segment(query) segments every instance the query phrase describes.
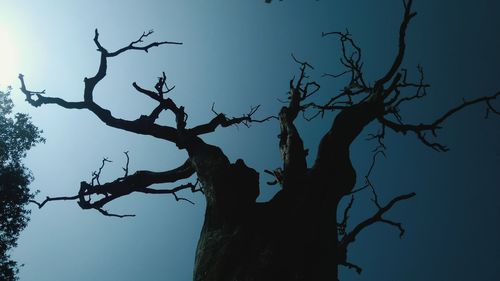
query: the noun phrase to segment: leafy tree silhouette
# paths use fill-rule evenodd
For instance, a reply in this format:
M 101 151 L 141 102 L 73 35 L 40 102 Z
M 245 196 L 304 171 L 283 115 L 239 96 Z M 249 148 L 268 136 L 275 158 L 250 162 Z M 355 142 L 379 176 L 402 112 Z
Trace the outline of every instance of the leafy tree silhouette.
M 27 209 L 28 202 L 34 198 L 34 193 L 30 192 L 28 186 L 32 180 L 32 176 L 30 172 L 22 163 L 22 159 L 26 156 L 26 152 L 36 144 L 45 141 L 41 136 L 41 132 L 36 126 L 32 124 L 29 115 L 18 113 L 12 114 L 13 105 L 10 95 L 11 88 L 6 91 L 0 91 L 0 280 L 17 280 L 18 266 L 17 262 L 11 259 L 9 251 L 17 245 L 17 240 L 21 231 L 25 228 L 29 220 L 29 216 L 30 210 Z
M 401 105 L 426 97 L 429 85 L 424 82 L 423 67 L 417 67 L 417 81 L 410 80 L 407 69 L 402 68 L 406 47 L 405 37 L 408 25 L 416 14 L 412 9 L 412 0 L 406 0 L 404 4 L 404 13 L 399 32 L 398 51 L 389 69 L 377 80 L 370 82 L 365 80 L 361 50 L 348 32 L 329 32 L 322 35 L 339 37 L 342 49 L 341 62 L 345 69 L 341 74 L 326 74 L 334 78 L 348 76 L 348 83 L 340 93 L 332 96 L 326 102 L 320 103 L 314 100 L 321 86 L 307 76 L 307 70 L 313 68 L 309 63 L 293 58 L 300 68 L 298 78 L 290 80 L 288 99 L 277 115 L 259 119 L 254 117 L 259 107 L 252 107 L 248 113 L 232 118 L 213 110 L 215 117 L 203 124 L 188 127 L 188 116 L 184 107 L 176 104 L 168 95 L 174 88 L 168 86 L 165 72 L 150 90 L 133 82 L 133 87 L 140 93 L 157 102 L 157 106 L 148 114 L 134 120 L 120 119 L 94 101 L 94 88 L 106 76 L 108 60 L 128 51 L 138 50 L 147 52 L 154 47 L 182 43 L 166 41 L 144 45 L 143 41 L 153 32 L 143 33 L 138 39 L 115 51 L 109 51 L 99 42 L 99 32 L 95 31 L 94 42 L 100 55 L 100 63 L 96 75 L 84 79 L 84 100 L 73 102 L 29 90 L 23 75 L 19 76 L 22 91 L 30 104 L 36 107 L 51 104 L 70 109 L 84 109 L 90 111 L 108 126 L 138 134 L 152 136 L 175 144 L 178 148 L 187 152 L 187 159 L 179 167 L 163 172 L 140 171 L 130 174 L 128 167 L 128 154 L 123 176 L 111 182 L 101 183 L 99 179 L 101 171 L 108 160 L 104 159 L 90 182 L 82 182 L 76 196 L 48 197 L 43 202 L 36 202 L 41 209 L 49 201 L 76 200 L 82 209 L 94 209 L 107 216 L 124 217 L 133 215 L 115 214 L 103 208 L 107 203 L 134 192 L 153 194 L 172 194 L 177 200 L 190 201 L 177 195 L 178 191 L 187 189 L 193 192 L 203 192 L 207 202 L 204 225 L 198 243 L 193 280 L 337 280 L 339 264 L 361 272 L 361 268 L 348 260 L 348 249 L 362 231 L 376 223 L 384 223 L 394 227 L 403 235 L 404 229 L 401 223 L 388 219 L 384 216 L 396 204 L 413 197 L 416 193 L 402 194 L 385 203 L 380 202 L 369 177 L 377 156 L 383 154 L 386 132 L 415 135 L 422 144 L 437 151 L 447 151 L 447 147 L 434 140 L 437 132 L 448 118 L 469 106 L 481 103 L 487 106 L 488 113 L 500 114 L 491 104 L 500 93 L 463 102 L 445 112 L 437 119 L 428 123 L 407 123 L 402 119 Z M 279 184 L 282 188 L 270 201 L 261 203 L 255 201 L 259 193 L 259 174 L 239 159 L 232 163 L 226 156 L 221 148 L 204 142 L 202 136 L 220 128 L 238 124 L 248 125 L 275 119 L 280 123 L 279 145 L 283 163 L 281 167 L 265 172 L 274 178 L 269 184 Z M 355 189 L 356 173 L 350 159 L 350 146 L 366 127 L 372 123 L 380 125 L 379 132 L 370 136 L 380 144 L 372 156 L 372 165 L 365 177 L 365 186 Z M 328 111 L 336 112 L 330 128 L 320 141 L 316 157 L 312 166 L 308 166 L 306 160 L 307 152 L 294 122 L 301 113 L 311 122 Z M 371 190 L 377 211 L 372 215 L 354 226 L 349 225 L 348 217 L 356 192 Z M 189 183 L 168 189 L 155 189 L 152 185 L 162 183 L 173 183 L 190 177 L 195 174 L 198 179 L 195 183 Z M 155 122 L 163 111 L 172 112 L 175 117 L 175 126 L 161 125 Z M 339 202 L 346 197 L 351 199 L 347 207 L 339 211 Z M 339 219 L 337 213 L 344 214 Z

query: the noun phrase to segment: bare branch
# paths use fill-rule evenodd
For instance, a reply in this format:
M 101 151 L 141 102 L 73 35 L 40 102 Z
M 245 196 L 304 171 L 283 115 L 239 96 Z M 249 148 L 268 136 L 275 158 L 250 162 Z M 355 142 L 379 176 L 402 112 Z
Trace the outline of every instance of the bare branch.
M 497 93 L 491 96 L 485 96 L 471 100 L 472 101 L 465 101 L 460 105 L 454 108 L 453 108 L 444 114 L 439 118 L 432 123 L 432 126 L 437 127 L 448 118 L 459 111 L 468 106 L 483 102 L 485 102 L 490 106 L 492 105 L 488 103 L 497 98 L 500 97 L 500 92 L 497 92 Z
M 500 115 L 500 111 L 497 110 L 491 105 L 490 100 L 488 100 L 486 101 L 487 105 L 487 116 L 485 117 L 488 117 L 488 113 L 490 112 L 493 112 L 495 114 Z
M 359 274 L 361 274 L 362 270 L 362 268 L 352 263 L 345 261 L 340 264 L 350 269 L 355 269 L 355 271 Z
M 171 91 L 176 87 L 169 88 L 166 84 L 166 77 L 163 71 L 163 77 L 160 77 L 159 80 L 155 86 L 156 92 L 151 91 L 138 86 L 136 82 L 133 83 L 133 87 L 138 91 L 159 102 L 159 104 L 153 111 L 150 115 L 145 118 L 150 121 L 148 122 L 154 123 L 157 118 L 158 118 L 160 113 L 164 110 L 169 110 L 173 112 L 176 117 L 176 126 L 178 133 L 184 130 L 186 126 L 187 118 L 188 117 L 184 110 L 183 106 L 178 107 L 172 99 L 168 98 L 164 99 L 164 95 Z M 163 90 L 163 87 L 166 87 L 166 91 Z
M 396 113 L 399 111 L 399 107 L 402 103 L 425 97 L 427 94 L 426 89 L 430 87 L 430 85 L 424 83 L 424 72 L 422 66 L 418 65 L 417 68 L 420 77 L 418 83 L 407 82 L 407 70 L 402 68 L 402 72 L 397 74 L 393 82 L 389 88 L 385 90 L 384 98 L 386 98 L 393 93 L 394 93 L 392 98 L 385 102 L 385 105 L 388 107 L 386 111 L 389 113 Z M 416 89 L 415 93 L 411 96 L 407 97 L 401 97 L 401 90 L 410 88 Z M 401 75 L 403 77 L 403 81 L 400 82 Z
M 305 108 L 300 103 L 315 93 L 320 89 L 320 85 L 313 81 L 303 84 L 304 79 L 307 79 L 306 68 L 313 68 L 309 63 L 300 61 L 292 54 L 292 58 L 300 65 L 300 75 L 295 84 L 295 77 L 290 80 L 289 85 L 289 102 L 287 106 L 283 106 L 279 113 L 280 130 L 279 139 L 279 146 L 281 155 L 283 162 L 283 169 L 280 175 L 281 180 L 278 180 L 284 189 L 292 188 L 293 189 L 301 182 L 305 175 L 307 167 L 306 157 L 309 151 L 304 148 L 303 142 L 294 122 L 300 111 L 304 112 Z
M 92 112 L 102 121 L 109 126 L 131 132 L 144 135 L 149 135 L 176 143 L 178 139 L 177 133 L 175 129 L 168 126 L 163 126 L 143 121 L 143 119 L 139 119 L 132 121 L 116 118 L 112 115 L 110 111 L 103 108 L 98 105 L 91 100 L 90 101 L 74 102 L 68 102 L 60 98 L 57 98 L 44 96 L 39 93 L 27 90 L 24 80 L 24 76 L 20 73 L 19 78 L 21 82 L 21 91 L 26 95 L 26 100 L 33 106 L 38 107 L 47 104 L 54 104 L 69 109 L 86 109 Z
M 42 208 L 47 202 L 54 201 L 61 201 L 74 200 L 78 199 L 78 195 L 76 195 L 74 196 L 53 197 L 49 197 L 47 196 L 45 200 L 40 203 L 34 200 L 30 200 L 28 201 L 35 204 L 39 207 L 37 208 Z
M 282 168 L 278 167 L 272 171 L 266 170 L 264 170 L 264 172 L 274 177 L 275 180 L 266 182 L 267 184 L 272 186 L 273 185 L 279 184 L 282 185 L 283 183 L 283 172 Z
M 129 217 L 135 217 L 135 215 L 134 214 L 118 215 L 120 214 L 109 213 L 108 211 L 101 208 L 94 208 L 98 211 L 105 216 L 116 217 L 120 218 Z
M 173 188 L 167 189 L 154 189 L 149 187 L 150 185 L 164 183 L 169 183 L 190 177 L 195 172 L 189 159 L 184 164 L 175 169 L 163 172 L 138 171 L 131 175 L 128 175 L 128 154 L 126 153 L 127 158 L 126 175 L 111 182 L 100 184 L 98 178 L 105 163 L 110 161 L 105 158 L 98 172 L 94 172 L 93 178 L 90 184 L 81 181 L 79 193 L 75 196 L 61 197 L 48 197 L 41 203 L 31 200 L 41 209 L 48 201 L 74 200 L 78 200 L 78 203 L 82 209 L 97 209 L 102 215 L 117 217 L 128 217 L 134 215 L 119 215 L 110 213 L 102 208 L 103 206 L 116 199 L 134 192 L 138 192 L 148 194 L 171 194 L 175 197 L 176 201 L 184 201 L 192 203 L 192 201 L 177 196 L 176 192 L 187 189 L 193 192 L 201 191 L 201 189 L 197 189 L 198 181 L 194 184 L 190 183 L 183 184 Z M 90 195 L 100 196 L 102 198 L 92 201 Z M 95 179 L 98 184 L 94 184 Z
M 410 21 L 417 13 L 411 11 L 412 0 L 403 0 L 405 10 L 403 20 L 400 26 L 399 37 L 399 45 L 398 52 L 394 61 L 391 67 L 387 73 L 375 83 L 375 89 L 380 88 L 393 77 L 401 65 L 404 57 L 406 47 L 405 38 L 408 25 Z
M 103 53 L 108 57 L 113 57 L 118 55 L 126 51 L 131 50 L 141 50 L 147 52 L 150 48 L 155 47 L 156 47 L 167 44 L 182 45 L 182 43 L 178 42 L 169 41 L 155 42 L 149 44 L 145 46 L 136 46 L 136 44 L 141 43 L 142 43 L 144 39 L 153 33 L 153 30 L 148 31 L 147 34 L 145 31 L 140 37 L 140 38 L 132 42 L 127 46 L 120 49 L 114 52 L 108 53 L 105 48 L 103 48 L 98 40 L 99 34 L 97 29 L 95 29 L 95 32 L 94 41 L 99 51 Z
M 351 72 L 350 70 L 346 70 L 338 74 L 335 74 L 325 73 L 321 76 L 324 77 L 328 77 L 337 78 L 342 76 Z
M 102 163 L 98 170 L 93 172 L 92 173 L 91 185 L 94 185 L 94 181 L 96 181 L 98 185 L 100 185 L 99 178 L 101 174 L 102 170 L 104 167 L 106 162 L 112 162 L 112 161 L 105 157 L 104 157 L 102 161 Z
M 41 94 L 45 94 L 45 90 L 39 92 L 27 90 L 24 80 L 24 75 L 20 74 L 18 77 L 21 83 L 21 90 L 25 95 L 26 101 L 36 108 L 44 104 L 56 104 L 62 107 L 69 109 L 86 109 L 86 102 L 68 102 L 60 98 L 52 97 L 46 97 Z
M 383 125 L 382 124 L 381 128 L 382 129 L 375 134 L 369 134 L 367 140 L 371 140 L 376 139 L 378 144 L 376 148 L 373 151 L 373 152 L 380 151 L 378 150 L 382 151 L 386 149 L 386 147 L 384 143 L 385 133 L 385 126 Z
M 144 118 L 140 118 L 136 120 L 132 121 L 115 118 L 110 111 L 101 107 L 93 101 L 93 91 L 96 85 L 105 77 L 107 69 L 107 58 L 116 56 L 128 50 L 139 50 L 148 51 L 150 48 L 166 44 L 180 44 L 182 43 L 166 41 L 160 42 L 155 42 L 145 46 L 139 47 L 135 45 L 140 43 L 153 32 L 144 33 L 136 40 L 130 43 L 129 45 L 114 52 L 110 53 L 102 46 L 98 39 L 99 34 L 96 28 L 95 32 L 94 41 L 98 49 L 101 54 L 100 61 L 97 73 L 92 77 L 83 79 L 85 84 L 83 101 L 73 102 L 69 102 L 57 97 L 47 97 L 43 95 L 45 91 L 37 92 L 28 90 L 25 84 L 24 77 L 21 73 L 19 76 L 21 83 L 21 90 L 24 94 L 28 102 L 33 106 L 37 107 L 46 104 L 55 104 L 68 109 L 86 109 L 92 112 L 102 121 L 109 126 L 139 134 L 149 135 L 176 143 L 179 139 L 175 129 L 167 126 L 160 126 L 151 122 L 144 122 Z M 158 114 L 156 109 L 151 115 L 154 117 Z
M 438 143 L 433 143 L 427 140 L 425 132 L 429 132 L 436 136 L 436 131 L 441 128 L 441 124 L 456 113 L 465 108 L 469 106 L 483 102 L 490 106 L 489 102 L 495 99 L 500 96 L 500 92 L 498 92 L 491 96 L 485 96 L 468 101 L 464 101 L 462 104 L 451 109 L 446 112 L 440 117 L 431 123 L 414 125 L 415 124 L 408 124 L 396 123 L 387 119 L 382 117 L 378 119 L 380 123 L 396 132 L 399 132 L 405 134 L 408 132 L 412 132 L 416 134 L 418 138 L 421 142 L 437 151 L 447 151 L 448 149 L 444 146 Z
M 126 157 L 126 163 L 125 167 L 121 168 L 123 169 L 125 173 L 124 177 L 127 177 L 128 176 L 129 168 L 129 160 L 130 160 L 129 158 L 128 151 L 125 151 L 124 153 Z
M 138 86 L 136 82 L 132 82 L 134 83 L 132 84 L 135 89 L 140 92 L 157 101 L 161 103 L 163 102 L 163 99 L 159 94 L 149 90 L 143 88 L 139 86 Z
M 354 200 L 354 195 L 351 195 L 351 197 L 350 201 L 347 206 L 344 210 L 343 218 L 341 222 L 337 224 L 339 236 L 340 235 L 345 235 L 349 216 L 348 215 L 349 212 L 352 207 Z
M 312 69 L 314 69 L 314 67 L 308 63 L 304 61 L 300 61 L 295 57 L 293 53 L 291 53 L 291 56 L 295 62 L 301 65 L 305 68 L 308 67 Z
M 397 227 L 400 231 L 400 235 L 405 232 L 402 229 L 401 225 L 385 219 L 382 216 L 388 211 L 397 203 L 401 201 L 409 199 L 417 195 L 413 192 L 408 194 L 398 196 L 391 200 L 388 204 L 384 206 L 379 208 L 377 212 L 371 217 L 363 221 L 357 225 L 354 229 L 344 236 L 340 242 L 341 247 L 347 248 L 348 245 L 354 241 L 359 233 L 367 227 L 377 222 L 383 222 Z
M 397 223 L 390 220 L 382 219 L 379 221 L 393 226 L 394 226 L 398 228 L 400 232 L 400 238 L 402 238 L 405 232 L 404 228 L 403 228 L 401 223 Z
M 242 124 L 248 127 L 252 123 L 262 123 L 268 121 L 272 119 L 277 119 L 277 116 L 269 116 L 263 119 L 254 119 L 253 116 L 257 111 L 260 107 L 260 105 L 250 107 L 250 112 L 240 117 L 227 118 L 225 114 L 221 113 L 217 113 L 214 109 L 214 103 L 211 108 L 212 112 L 216 115 L 211 121 L 205 124 L 199 125 L 188 130 L 188 132 L 194 135 L 200 135 L 210 133 L 215 131 L 217 127 L 228 127 L 233 125 Z
M 363 77 L 362 69 L 363 65 L 362 60 L 362 51 L 361 49 L 352 38 L 348 30 L 345 32 L 323 32 L 322 35 L 324 37 L 331 35 L 336 35 L 340 37 L 342 56 L 340 63 L 347 69 L 339 74 L 323 74 L 326 76 L 337 78 L 350 73 L 351 75 L 350 81 L 348 82 L 349 88 L 353 89 L 356 88 L 364 89 L 363 91 L 368 88 Z

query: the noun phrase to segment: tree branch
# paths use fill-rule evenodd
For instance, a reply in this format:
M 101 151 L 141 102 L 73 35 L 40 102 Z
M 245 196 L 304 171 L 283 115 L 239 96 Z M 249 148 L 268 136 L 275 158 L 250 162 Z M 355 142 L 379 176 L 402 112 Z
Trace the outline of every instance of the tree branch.
M 168 126 L 162 126 L 149 122 L 149 123 L 140 118 L 136 120 L 132 121 L 115 118 L 110 111 L 101 107 L 93 101 L 93 91 L 98 82 L 105 77 L 107 69 L 107 58 L 116 56 L 128 50 L 142 50 L 147 52 L 150 48 L 166 44 L 180 44 L 182 43 L 165 41 L 161 42 L 155 42 L 142 47 L 135 46 L 148 36 L 153 32 L 143 33 L 138 40 L 131 42 L 129 45 L 114 52 L 110 53 L 101 45 L 98 39 L 99 35 L 97 28 L 95 31 L 94 42 L 98 48 L 97 50 L 101 53 L 100 62 L 97 73 L 92 77 L 84 79 L 85 86 L 84 91 L 84 97 L 83 101 L 75 102 L 69 102 L 57 97 L 47 97 L 43 95 L 46 92 L 36 92 L 28 90 L 24 80 L 24 76 L 20 73 L 19 78 L 21 82 L 21 90 L 24 94 L 28 102 L 33 106 L 38 107 L 45 104 L 54 104 L 69 109 L 86 109 L 92 112 L 102 121 L 109 126 L 139 134 L 148 135 L 167 140 L 172 142 L 177 143 L 178 139 L 177 133 L 175 129 Z M 154 112 L 153 117 L 158 113 Z
M 348 204 L 344 210 L 343 217 L 342 221 L 341 222 L 337 224 L 338 230 L 338 234 L 341 235 L 345 235 L 349 216 L 348 214 L 353 205 L 354 201 L 354 195 L 351 195 L 351 198 Z
M 39 207 L 37 208 L 42 208 L 47 202 L 54 201 L 61 201 L 74 200 L 78 199 L 78 195 L 74 195 L 76 196 L 54 197 L 49 197 L 47 196 L 45 200 L 40 203 L 34 200 L 30 200 L 28 201 L 35 204 Z
M 393 199 L 386 205 L 382 207 L 379 207 L 378 211 L 371 217 L 358 224 L 354 229 L 344 236 L 340 242 L 340 247 L 346 248 L 350 243 L 354 242 L 358 234 L 367 227 L 377 222 L 383 222 L 397 227 L 400 231 L 400 237 L 405 232 L 400 223 L 395 223 L 391 221 L 384 219 L 382 216 L 388 211 L 397 203 L 401 201 L 409 199 L 417 195 L 413 192 L 408 194 L 398 196 Z
M 488 108 L 493 108 L 490 102 L 494 100 L 500 96 L 500 91 L 495 94 L 490 96 L 485 96 L 468 101 L 464 101 L 462 104 L 451 109 L 446 112 L 440 117 L 431 123 L 414 125 L 414 124 L 397 123 L 389 120 L 383 117 L 379 117 L 378 120 L 382 125 L 387 127 L 393 130 L 393 131 L 405 134 L 408 132 L 412 132 L 415 133 L 421 142 L 437 151 L 447 151 L 448 149 L 444 146 L 438 143 L 433 143 L 428 141 L 426 137 L 425 132 L 429 132 L 436 136 L 436 131 L 442 128 L 441 124 L 456 113 L 465 108 L 469 106 L 483 102 L 487 104 Z
M 55 104 L 64 108 L 71 109 L 86 109 L 92 112 L 102 121 L 109 126 L 138 134 L 147 135 L 177 143 L 178 139 L 177 133 L 175 129 L 168 126 L 163 126 L 152 123 L 145 122 L 140 118 L 133 121 L 126 120 L 114 117 L 109 110 L 104 109 L 92 101 L 68 102 L 60 98 L 48 97 L 44 96 L 39 92 L 34 92 L 27 89 L 24 80 L 24 76 L 20 73 L 19 78 L 21 82 L 21 90 L 25 96 L 27 101 L 33 106 L 36 107 L 47 104 Z
M 62 197 L 47 197 L 42 203 L 32 200 L 30 202 L 35 203 L 40 209 L 48 202 L 52 201 L 73 200 L 78 200 L 78 203 L 82 209 L 97 209 L 102 215 L 117 217 L 128 217 L 134 215 L 119 215 L 110 213 L 102 208 L 103 206 L 116 199 L 134 192 L 138 192 L 148 194 L 171 194 L 175 197 L 176 201 L 185 201 L 194 204 L 192 201 L 185 198 L 179 197 L 176 193 L 182 190 L 189 189 L 194 193 L 202 190 L 197 188 L 198 182 L 194 183 L 186 183 L 170 189 L 155 189 L 148 187 L 154 184 L 170 183 L 190 177 L 194 172 L 190 160 L 186 160 L 184 164 L 172 170 L 162 172 L 138 171 L 131 175 L 128 175 L 128 168 L 129 160 L 128 153 L 126 153 L 127 159 L 126 169 L 124 167 L 125 176 L 108 183 L 100 184 L 98 178 L 103 168 L 105 163 L 110 161 L 105 158 L 102 162 L 101 166 L 98 171 L 93 173 L 93 177 L 90 184 L 85 182 L 81 182 L 78 194 L 74 196 Z M 96 200 L 92 200 L 91 196 L 100 196 L 101 198 Z M 95 180 L 98 184 L 93 184 Z
M 375 89 L 381 87 L 393 77 L 401 65 L 404 57 L 406 46 L 405 40 L 406 32 L 408 25 L 410 21 L 417 13 L 411 11 L 412 0 L 403 0 L 404 8 L 405 10 L 403 20 L 400 26 L 399 37 L 399 44 L 398 53 L 391 67 L 387 73 L 375 83 Z
M 135 46 L 135 44 L 142 43 L 144 39 L 153 33 L 153 30 L 151 30 L 146 33 L 145 31 L 140 37 L 140 38 L 135 41 L 131 42 L 129 45 L 118 50 L 107 54 L 108 57 L 113 57 L 118 55 L 126 51 L 133 50 L 145 51 L 147 53 L 150 48 L 155 47 L 156 47 L 167 44 L 181 45 L 184 43 L 171 41 L 154 42 L 149 44 L 145 46 Z M 94 39 L 94 41 L 98 41 L 98 33 L 97 28 L 95 32 L 96 35 Z M 98 42 L 96 42 L 97 46 Z
M 344 262 L 343 262 L 340 264 L 350 269 L 355 269 L 355 271 L 359 274 L 361 274 L 362 270 L 362 268 L 357 265 L 354 264 L 346 261 Z
M 307 68 L 314 69 L 309 63 L 300 61 L 292 54 L 293 60 L 300 65 L 300 76 L 294 85 L 295 77 L 290 80 L 289 85 L 289 102 L 287 106 L 283 106 L 279 113 L 280 130 L 279 141 L 279 146 L 283 162 L 282 177 L 281 182 L 283 189 L 296 189 L 297 186 L 300 186 L 304 179 L 307 171 L 307 166 L 306 157 L 308 152 L 305 148 L 301 137 L 294 123 L 294 122 L 300 111 L 304 111 L 306 109 L 301 107 L 301 102 L 317 92 L 320 88 L 319 84 L 313 81 L 303 84 L 304 79 L 308 78 L 306 72 Z M 311 92 L 309 87 L 314 87 Z
M 239 117 L 228 118 L 224 113 L 219 113 L 215 112 L 214 107 L 215 103 L 212 106 L 212 112 L 214 112 L 216 116 L 212 120 L 207 123 L 200 125 L 194 127 L 187 130 L 189 134 L 196 136 L 213 132 L 219 127 L 228 127 L 233 125 L 242 124 L 248 127 L 252 123 L 262 123 L 268 121 L 272 119 L 279 119 L 275 116 L 269 116 L 263 119 L 254 119 L 253 116 L 257 111 L 260 107 L 260 105 L 250 107 L 250 112 Z

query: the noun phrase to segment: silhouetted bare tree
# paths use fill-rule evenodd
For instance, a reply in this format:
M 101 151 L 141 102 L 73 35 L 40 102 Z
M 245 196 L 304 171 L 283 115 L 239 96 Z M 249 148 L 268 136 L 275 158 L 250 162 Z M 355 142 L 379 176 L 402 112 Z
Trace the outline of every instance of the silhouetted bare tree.
M 348 261 L 348 249 L 360 233 L 372 224 L 383 223 L 393 226 L 403 235 L 404 229 L 400 223 L 388 219 L 384 216 L 396 204 L 413 197 L 416 193 L 402 194 L 385 203 L 379 201 L 369 178 L 371 167 L 365 178 L 366 185 L 355 190 L 356 174 L 350 159 L 349 150 L 352 143 L 369 124 L 378 123 L 382 129 L 371 137 L 378 140 L 379 147 L 373 156 L 372 169 L 377 155 L 383 152 L 385 134 L 391 131 L 403 134 L 413 134 L 425 145 L 437 151 L 447 151 L 445 146 L 432 140 L 447 119 L 464 108 L 479 103 L 486 104 L 489 113 L 500 113 L 490 104 L 500 93 L 467 101 L 447 111 L 436 120 L 426 123 L 406 123 L 401 117 L 400 106 L 424 97 L 429 84 L 424 83 L 424 71 L 419 67 L 416 82 L 410 80 L 406 70 L 401 67 L 406 50 L 405 37 L 408 25 L 416 13 L 412 11 L 412 0 L 406 0 L 404 4 L 404 15 L 400 26 L 398 51 L 390 68 L 377 80 L 368 83 L 363 75 L 361 50 L 348 32 L 329 32 L 322 35 L 339 37 L 342 49 L 341 62 L 345 68 L 343 73 L 326 75 L 334 77 L 348 75 L 349 81 L 340 93 L 332 96 L 325 104 L 313 101 L 321 86 L 309 79 L 305 72 L 313 66 L 293 57 L 300 67 L 298 79 L 292 79 L 289 84 L 288 100 L 276 116 L 259 119 L 254 117 L 258 107 L 252 108 L 249 113 L 231 119 L 221 112 L 206 123 L 187 127 L 188 116 L 183 106 L 177 105 L 167 94 L 174 89 L 168 86 L 164 72 L 151 90 L 133 83 L 133 88 L 159 104 L 149 113 L 135 120 L 120 119 L 94 101 L 94 88 L 106 75 L 108 59 L 133 50 L 147 51 L 156 46 L 181 43 L 164 41 L 139 46 L 152 32 L 145 33 L 137 40 L 116 51 L 109 51 L 99 43 L 99 32 L 95 31 L 94 41 L 100 54 L 100 67 L 93 77 L 85 78 L 83 101 L 72 102 L 28 90 L 24 77 L 20 75 L 21 89 L 29 103 L 34 106 L 53 104 L 70 109 L 87 109 L 108 126 L 139 134 L 152 136 L 175 144 L 178 148 L 187 152 L 187 159 L 177 168 L 163 172 L 141 171 L 129 174 L 127 161 L 123 176 L 111 182 L 103 183 L 99 181 L 100 172 L 107 160 L 103 160 L 101 168 L 95 173 L 91 182 L 82 182 L 77 195 L 65 197 L 48 197 L 38 205 L 42 207 L 49 201 L 76 200 L 82 209 L 95 209 L 105 215 L 123 217 L 105 210 L 104 206 L 111 201 L 134 192 L 153 194 L 173 194 L 177 200 L 189 200 L 177 196 L 176 192 L 186 189 L 203 192 L 207 202 L 205 218 L 197 249 L 193 280 L 227 281 L 232 280 L 337 280 L 339 264 L 361 272 L 361 268 Z M 265 121 L 276 118 L 280 124 L 279 145 L 283 162 L 282 167 L 266 172 L 275 178 L 271 184 L 279 184 L 282 188 L 269 202 L 255 203 L 259 192 L 259 174 L 239 159 L 232 164 L 221 148 L 204 142 L 202 136 L 223 127 Z M 320 141 L 316 158 L 312 166 L 308 166 L 306 160 L 307 151 L 295 125 L 296 118 L 302 113 L 310 122 L 327 111 L 336 112 L 329 129 Z M 357 225 L 348 225 L 348 215 L 354 199 L 353 194 L 363 189 L 372 190 L 377 211 Z M 152 184 L 171 183 L 191 177 L 195 173 L 199 181 L 167 189 L 153 189 Z M 171 111 L 175 116 L 175 127 L 156 124 L 156 120 L 163 111 Z M 339 210 L 339 203 L 345 197 L 352 198 L 346 209 Z

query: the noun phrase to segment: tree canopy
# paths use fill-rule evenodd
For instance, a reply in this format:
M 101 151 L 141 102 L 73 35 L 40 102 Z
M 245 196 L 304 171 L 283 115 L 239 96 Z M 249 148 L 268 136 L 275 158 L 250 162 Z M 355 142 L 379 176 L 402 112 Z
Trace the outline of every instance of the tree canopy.
M 10 97 L 11 88 L 4 91 L 0 91 L 0 280 L 17 280 L 18 267 L 17 262 L 11 259 L 9 251 L 17 245 L 17 240 L 21 231 L 27 226 L 30 211 L 27 207 L 29 201 L 33 199 L 34 193 L 30 191 L 28 186 L 32 180 L 32 176 L 29 170 L 23 165 L 22 160 L 26 155 L 26 152 L 38 143 L 45 141 L 41 136 L 41 131 L 31 122 L 30 118 L 27 114 L 19 113 L 13 113 L 13 103 Z

